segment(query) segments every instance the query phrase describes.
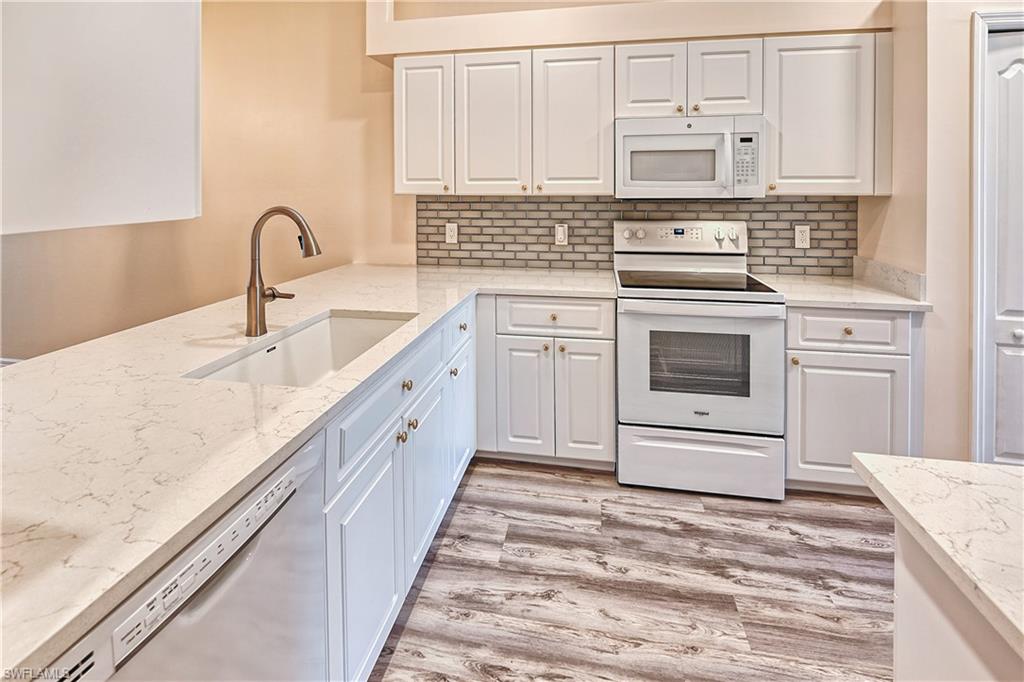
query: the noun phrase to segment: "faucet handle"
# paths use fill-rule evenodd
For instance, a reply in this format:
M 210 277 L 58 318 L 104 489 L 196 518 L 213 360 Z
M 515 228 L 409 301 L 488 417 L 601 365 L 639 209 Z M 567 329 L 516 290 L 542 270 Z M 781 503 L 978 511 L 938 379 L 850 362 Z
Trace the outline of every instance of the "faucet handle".
M 283 299 L 294 299 L 296 294 L 281 292 L 272 286 L 265 289 L 265 297 L 270 300 Z

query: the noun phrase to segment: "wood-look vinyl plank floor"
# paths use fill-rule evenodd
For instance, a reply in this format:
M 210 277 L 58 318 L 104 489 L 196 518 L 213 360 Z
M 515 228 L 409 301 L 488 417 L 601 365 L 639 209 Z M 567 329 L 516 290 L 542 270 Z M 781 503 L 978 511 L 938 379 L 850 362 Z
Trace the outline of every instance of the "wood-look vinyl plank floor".
M 874 499 L 793 493 L 782 503 L 619 486 L 612 474 L 485 460 L 472 463 L 373 672 L 372 680 L 802 680 L 891 680 L 893 520 Z

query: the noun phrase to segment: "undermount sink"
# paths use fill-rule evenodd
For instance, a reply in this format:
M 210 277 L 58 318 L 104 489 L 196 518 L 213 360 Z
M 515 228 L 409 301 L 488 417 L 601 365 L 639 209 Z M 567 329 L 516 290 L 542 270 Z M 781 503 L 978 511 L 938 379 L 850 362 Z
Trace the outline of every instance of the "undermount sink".
M 339 370 L 414 317 L 412 313 L 333 310 L 260 340 L 240 351 L 186 374 L 186 378 L 199 378 L 250 383 L 304 387 L 313 386 Z

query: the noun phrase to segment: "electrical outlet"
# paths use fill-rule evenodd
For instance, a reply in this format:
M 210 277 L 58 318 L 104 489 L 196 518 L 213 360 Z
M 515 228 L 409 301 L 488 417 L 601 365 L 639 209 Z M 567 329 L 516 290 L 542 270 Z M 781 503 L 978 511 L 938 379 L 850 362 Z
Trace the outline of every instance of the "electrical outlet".
M 810 248 L 810 224 L 794 224 L 795 239 L 794 248 L 806 249 Z
M 568 225 L 563 223 L 555 224 L 555 245 L 563 246 L 568 245 Z
M 458 224 L 453 222 L 445 223 L 445 242 L 449 244 L 454 244 L 458 243 Z

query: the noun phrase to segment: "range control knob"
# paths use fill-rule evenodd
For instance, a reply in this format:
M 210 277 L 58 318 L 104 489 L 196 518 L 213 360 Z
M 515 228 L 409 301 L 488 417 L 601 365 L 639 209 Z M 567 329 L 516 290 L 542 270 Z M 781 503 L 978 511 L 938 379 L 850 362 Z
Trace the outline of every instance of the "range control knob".
M 715 229 L 715 241 L 723 241 L 725 237 L 723 228 L 720 226 Z
M 646 237 L 646 233 L 644 229 L 641 228 L 637 230 L 635 234 L 637 238 L 642 240 Z
M 623 237 L 628 240 L 632 238 L 633 236 L 633 231 L 629 229 L 627 229 L 623 231 Z
M 737 241 L 738 239 L 738 234 L 736 229 L 733 225 L 729 229 L 729 239 L 733 241 Z

